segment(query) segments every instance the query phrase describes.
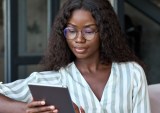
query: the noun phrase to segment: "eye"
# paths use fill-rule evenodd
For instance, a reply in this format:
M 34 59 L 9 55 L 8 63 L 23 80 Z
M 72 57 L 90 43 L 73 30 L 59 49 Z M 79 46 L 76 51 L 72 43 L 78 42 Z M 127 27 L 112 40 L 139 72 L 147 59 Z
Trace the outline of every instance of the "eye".
M 76 30 L 72 28 L 70 28 L 69 27 L 68 32 L 72 34 L 72 33 L 76 33 Z
M 91 34 L 95 32 L 94 30 L 90 28 L 86 28 L 86 30 L 85 28 L 83 32 L 87 34 Z
M 71 27 L 68 27 L 64 29 L 64 33 L 65 37 L 70 37 L 71 35 L 75 35 L 76 34 L 76 30 L 75 29 Z

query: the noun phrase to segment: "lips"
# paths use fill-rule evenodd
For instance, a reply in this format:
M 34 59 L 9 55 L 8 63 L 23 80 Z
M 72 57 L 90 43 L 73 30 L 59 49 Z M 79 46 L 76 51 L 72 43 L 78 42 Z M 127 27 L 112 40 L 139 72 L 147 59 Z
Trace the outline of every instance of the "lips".
M 81 54 L 85 53 L 86 49 L 87 48 L 75 47 L 74 48 L 75 52 Z

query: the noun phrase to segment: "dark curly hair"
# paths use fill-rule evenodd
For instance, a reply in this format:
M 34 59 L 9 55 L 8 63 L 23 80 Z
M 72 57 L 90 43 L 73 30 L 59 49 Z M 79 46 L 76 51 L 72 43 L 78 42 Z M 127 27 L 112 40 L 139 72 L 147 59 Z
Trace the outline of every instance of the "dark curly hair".
M 113 62 L 122 62 L 135 61 L 139 63 L 141 62 L 139 60 L 131 50 L 127 44 L 125 38 L 125 36 L 120 27 L 117 16 L 115 13 L 113 8 L 108 0 L 67 0 L 64 4 L 60 10 L 58 15 L 56 17 L 54 22 L 49 40 L 47 51 L 42 61 L 42 62 L 44 66 L 44 70 L 53 70 L 57 71 L 62 67 L 68 66 L 67 65 L 75 60 L 75 56 L 71 51 L 68 46 L 65 38 L 63 32 L 64 29 L 67 25 L 67 23 L 71 16 L 73 11 L 78 9 L 82 9 L 88 11 L 90 11 L 92 15 L 95 20 L 99 30 L 100 38 L 101 42 L 100 46 L 100 60 L 102 64 L 107 64 Z

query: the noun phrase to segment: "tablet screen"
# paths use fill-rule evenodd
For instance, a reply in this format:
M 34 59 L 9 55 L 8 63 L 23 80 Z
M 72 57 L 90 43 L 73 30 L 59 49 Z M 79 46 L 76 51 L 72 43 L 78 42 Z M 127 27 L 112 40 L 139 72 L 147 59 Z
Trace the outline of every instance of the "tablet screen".
M 34 100 L 36 101 L 45 100 L 47 106 L 48 105 L 54 105 L 59 111 L 59 113 L 75 113 L 74 110 L 72 103 L 71 97 L 70 96 L 69 91 L 67 87 L 63 86 L 55 85 L 57 86 L 52 85 L 48 85 L 40 84 L 29 83 L 28 85 Z

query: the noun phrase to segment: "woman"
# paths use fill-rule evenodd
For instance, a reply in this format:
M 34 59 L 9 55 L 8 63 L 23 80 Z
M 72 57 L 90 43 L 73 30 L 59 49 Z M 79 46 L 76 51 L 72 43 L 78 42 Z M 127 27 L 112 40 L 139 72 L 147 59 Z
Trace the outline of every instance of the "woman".
M 26 113 L 56 113 L 61 110 L 55 107 L 57 106 L 45 106 L 45 101 L 31 101 L 31 96 L 28 89 L 27 84 L 33 82 L 40 83 L 53 84 L 57 84 L 66 85 L 69 89 L 69 91 L 77 113 L 79 112 L 77 107 L 80 107 L 80 111 L 84 113 L 150 113 L 149 99 L 148 98 L 147 84 L 144 71 L 140 65 L 141 63 L 131 50 L 130 50 L 125 41 L 125 38 L 121 30 L 115 13 L 110 3 L 106 0 L 68 0 L 63 6 L 55 20 L 53 27 L 51 36 L 49 40 L 49 46 L 46 54 L 43 60 L 44 68 L 45 71 L 32 73 L 29 77 L 23 80 L 19 80 L 12 83 L 8 84 L 1 85 L 1 92 L 5 95 L 16 100 L 30 103 L 23 103 L 22 108 L 27 105 Z M 15 85 L 19 83 L 24 84 L 21 86 Z M 6 102 L 7 98 L 2 100 Z M 0 100 L 5 97 L 2 96 Z

